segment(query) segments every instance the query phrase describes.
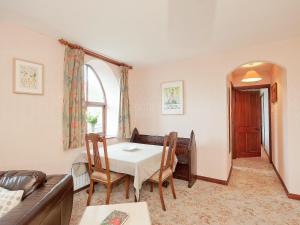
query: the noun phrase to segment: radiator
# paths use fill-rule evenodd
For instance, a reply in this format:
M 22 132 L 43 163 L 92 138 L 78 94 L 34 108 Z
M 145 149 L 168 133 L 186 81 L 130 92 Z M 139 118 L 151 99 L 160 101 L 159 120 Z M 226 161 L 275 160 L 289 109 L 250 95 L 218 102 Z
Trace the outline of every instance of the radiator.
M 85 173 L 80 176 L 76 177 L 73 172 L 72 170 L 73 181 L 74 183 L 74 191 L 75 191 L 85 186 L 89 185 L 90 182 L 88 173 Z

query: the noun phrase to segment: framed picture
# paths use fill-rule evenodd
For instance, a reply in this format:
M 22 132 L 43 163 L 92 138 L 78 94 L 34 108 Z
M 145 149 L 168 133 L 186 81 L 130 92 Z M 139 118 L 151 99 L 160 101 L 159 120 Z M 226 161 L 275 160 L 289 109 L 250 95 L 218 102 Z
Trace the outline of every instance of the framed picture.
M 169 82 L 163 83 L 161 87 L 162 91 L 162 114 L 183 114 L 183 105 L 184 107 L 183 100 L 183 81 L 172 81 L 174 82 Z
M 271 87 L 271 101 L 272 103 L 276 103 L 278 99 L 277 90 L 277 83 L 275 82 Z
M 41 64 L 20 59 L 14 59 L 13 67 L 14 71 L 13 88 L 14 93 L 40 95 L 42 95 L 44 90 L 43 78 L 43 74 L 44 66 Z

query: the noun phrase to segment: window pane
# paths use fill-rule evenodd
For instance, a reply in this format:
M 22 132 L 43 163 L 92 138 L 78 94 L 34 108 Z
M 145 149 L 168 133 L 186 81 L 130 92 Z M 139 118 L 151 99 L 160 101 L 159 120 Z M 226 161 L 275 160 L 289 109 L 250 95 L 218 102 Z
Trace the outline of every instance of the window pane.
M 88 66 L 84 65 L 84 87 L 85 101 L 87 101 L 87 67 Z
M 87 132 L 90 133 L 102 133 L 103 131 L 103 123 L 102 125 L 103 119 L 103 107 L 96 107 L 88 106 L 87 109 Z M 97 122 L 93 126 L 94 118 L 97 118 Z M 89 120 L 90 118 L 90 122 Z
M 101 85 L 98 79 L 97 80 L 97 76 L 94 72 L 90 67 L 87 67 L 88 81 L 88 101 L 91 102 L 104 102 L 104 96 Z

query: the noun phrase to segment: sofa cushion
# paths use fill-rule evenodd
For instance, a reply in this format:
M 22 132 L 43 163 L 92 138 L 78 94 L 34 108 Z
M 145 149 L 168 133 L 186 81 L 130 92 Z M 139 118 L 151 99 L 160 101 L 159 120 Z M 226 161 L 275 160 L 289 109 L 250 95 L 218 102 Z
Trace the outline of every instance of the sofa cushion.
M 0 187 L 0 218 L 6 214 L 12 209 L 16 206 L 21 202 L 22 196 L 24 191 L 23 190 L 13 191 L 8 190 Z
M 22 190 L 24 191 L 23 198 L 24 199 L 40 186 L 40 185 L 44 183 L 46 177 L 45 173 L 38 171 L 17 170 L 13 171 L 9 171 L 5 172 L 1 177 L 0 175 L 0 187 L 2 187 L 9 190 Z
M 51 175 L 46 177 L 47 181 L 43 185 L 35 190 L 35 191 L 22 201 L 14 208 L 0 219 L 0 225 L 69 225 L 72 210 L 73 198 L 73 180 L 71 175 Z
M 5 173 L 5 171 L 0 171 L 0 179 Z

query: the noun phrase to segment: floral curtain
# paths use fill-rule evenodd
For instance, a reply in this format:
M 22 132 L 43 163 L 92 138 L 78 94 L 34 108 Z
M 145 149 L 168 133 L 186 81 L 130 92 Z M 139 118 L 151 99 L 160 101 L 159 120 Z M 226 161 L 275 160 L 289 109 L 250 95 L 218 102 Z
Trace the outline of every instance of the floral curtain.
M 63 111 L 63 145 L 65 150 L 80 147 L 84 145 L 84 135 L 86 123 L 85 120 L 85 107 L 84 84 L 84 74 L 83 70 L 84 62 L 84 54 L 83 50 L 79 49 L 73 49 L 67 46 L 66 46 L 65 50 L 64 69 L 64 88 Z
M 126 67 L 122 67 L 121 70 L 120 89 L 120 97 L 119 116 L 119 138 L 130 138 L 131 133 L 130 126 L 130 116 L 129 103 L 128 84 L 128 68 Z

